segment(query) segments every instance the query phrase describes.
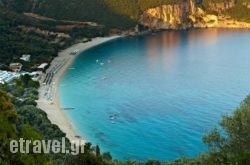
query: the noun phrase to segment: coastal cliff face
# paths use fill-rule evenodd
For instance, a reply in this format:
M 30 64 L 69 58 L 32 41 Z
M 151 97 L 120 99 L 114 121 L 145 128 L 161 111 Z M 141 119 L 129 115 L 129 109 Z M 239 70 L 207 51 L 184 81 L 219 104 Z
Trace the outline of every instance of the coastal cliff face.
M 229 1 L 226 3 L 208 3 L 209 8 L 213 9 L 213 11 L 217 11 L 218 15 L 210 14 L 206 12 L 195 3 L 195 0 L 188 0 L 177 4 L 169 5 L 163 5 L 158 7 L 147 9 L 149 10 L 144 11 L 140 18 L 139 23 L 151 29 L 176 29 L 199 28 L 215 27 L 238 28 L 249 28 L 250 24 L 245 22 L 241 22 L 232 19 L 228 16 L 218 14 L 221 13 L 220 12 L 231 8 L 235 6 L 234 1 Z M 248 2 L 244 6 L 249 7 Z
M 170 5 L 165 5 L 154 8 L 151 8 L 145 11 L 142 15 L 139 22 L 145 26 L 147 26 L 152 29 L 178 29 L 185 28 L 183 29 L 194 27 L 214 27 L 218 25 L 218 20 L 217 16 L 213 15 L 207 14 L 200 8 L 196 6 L 195 2 L 192 0 L 186 0 L 188 1 L 183 1 L 182 3 Z

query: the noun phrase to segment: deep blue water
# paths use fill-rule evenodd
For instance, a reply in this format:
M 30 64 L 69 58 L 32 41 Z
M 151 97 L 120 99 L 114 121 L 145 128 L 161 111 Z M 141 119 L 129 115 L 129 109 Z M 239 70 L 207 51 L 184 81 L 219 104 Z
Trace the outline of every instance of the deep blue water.
M 202 142 L 202 136 L 217 125 L 223 114 L 230 114 L 250 92 L 250 31 L 206 29 L 208 30 L 176 31 L 164 32 L 158 34 L 140 37 L 129 37 L 116 40 L 100 45 L 85 52 L 78 56 L 75 62 L 61 80 L 59 89 L 61 102 L 63 107 L 72 107 L 76 109 L 64 112 L 80 132 L 83 137 L 94 144 L 98 144 L 103 151 L 110 151 L 113 157 L 117 159 L 131 159 L 144 160 L 152 158 L 162 160 L 173 160 L 182 156 L 193 157 L 206 150 L 206 146 Z

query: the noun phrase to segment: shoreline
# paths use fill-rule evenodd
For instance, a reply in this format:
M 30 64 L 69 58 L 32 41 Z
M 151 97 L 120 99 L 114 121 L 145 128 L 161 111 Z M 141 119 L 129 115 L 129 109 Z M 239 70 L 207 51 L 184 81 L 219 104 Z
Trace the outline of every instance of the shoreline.
M 46 73 L 54 73 L 51 79 L 51 83 L 46 85 L 42 84 L 42 82 L 45 78 L 45 74 L 42 75 L 40 82 L 39 94 L 39 98 L 37 101 L 37 107 L 43 110 L 47 115 L 52 124 L 56 124 L 61 130 L 61 131 L 65 133 L 67 138 L 72 142 L 75 140 L 82 140 L 85 142 L 87 142 L 85 138 L 80 136 L 76 128 L 71 122 L 64 112 L 64 110 L 60 103 L 59 94 L 59 83 L 61 78 L 69 67 L 70 67 L 78 55 L 88 49 L 109 41 L 122 37 L 123 36 L 113 36 L 109 37 L 102 37 L 94 38 L 90 41 L 85 43 L 80 43 L 70 46 L 70 47 L 59 52 L 57 57 L 50 63 L 50 67 L 47 69 Z M 69 54 L 77 50 L 77 52 L 74 56 Z

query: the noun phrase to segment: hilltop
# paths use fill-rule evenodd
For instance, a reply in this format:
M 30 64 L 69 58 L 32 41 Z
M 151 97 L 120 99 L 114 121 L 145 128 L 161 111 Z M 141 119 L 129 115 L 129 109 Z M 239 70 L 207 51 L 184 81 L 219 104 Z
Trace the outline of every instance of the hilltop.
M 212 21 L 216 18 L 219 22 L 225 23 L 225 26 L 233 27 L 228 23 L 224 21 L 230 21 L 250 22 L 250 3 L 246 0 L 173 0 L 102 0 L 104 1 L 96 0 L 74 0 L 70 1 L 64 0 L 55 0 L 51 1 L 47 0 L 21 0 L 23 1 L 15 0 L 1 0 L 1 4 L 10 9 L 20 13 L 27 12 L 35 13 L 40 15 L 62 20 L 86 21 L 95 22 L 104 25 L 108 28 L 116 28 L 123 29 L 134 28 L 137 23 L 139 22 L 148 26 L 148 19 L 146 23 L 140 20 L 146 16 L 151 16 L 146 14 L 151 12 L 147 10 L 153 10 L 156 17 L 165 13 L 165 17 L 168 17 L 168 21 L 164 22 L 166 19 L 159 17 L 158 20 L 152 19 L 150 23 L 160 22 L 163 21 L 164 23 L 170 24 L 176 27 L 176 23 L 172 24 L 169 20 L 172 16 L 181 16 L 180 22 L 177 21 L 179 26 L 190 24 L 194 24 L 194 12 L 197 17 L 196 21 L 206 27 L 204 24 L 204 20 L 211 25 L 211 16 L 213 16 Z M 170 28 L 173 26 L 168 26 L 164 28 Z M 198 22 L 201 18 L 202 22 Z M 161 26 L 156 28 L 162 28 Z

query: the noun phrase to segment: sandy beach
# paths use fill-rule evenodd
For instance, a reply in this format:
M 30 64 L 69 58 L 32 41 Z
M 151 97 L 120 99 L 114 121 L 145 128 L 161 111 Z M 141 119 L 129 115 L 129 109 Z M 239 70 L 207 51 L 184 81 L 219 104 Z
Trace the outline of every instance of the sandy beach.
M 80 139 L 86 141 L 85 137 L 80 137 L 78 133 L 72 124 L 64 114 L 64 110 L 60 103 L 59 98 L 58 88 L 60 79 L 65 72 L 69 68 L 76 57 L 79 53 L 84 51 L 90 48 L 105 42 L 121 37 L 122 36 L 113 36 L 111 37 L 95 38 L 88 42 L 84 43 L 79 43 L 72 46 L 60 52 L 56 58 L 52 62 L 50 66 L 47 70 L 46 74 L 43 74 L 41 80 L 41 86 L 39 90 L 39 100 L 37 101 L 38 107 L 43 110 L 47 113 L 48 117 L 52 123 L 58 125 L 61 130 L 66 133 L 66 137 L 71 141 Z M 45 78 L 50 74 L 53 75 L 49 81 L 50 83 L 43 84 Z M 77 53 L 74 55 L 72 55 L 72 52 Z

